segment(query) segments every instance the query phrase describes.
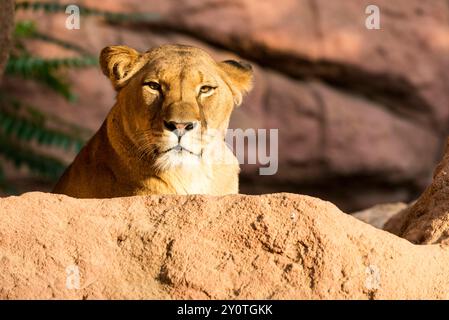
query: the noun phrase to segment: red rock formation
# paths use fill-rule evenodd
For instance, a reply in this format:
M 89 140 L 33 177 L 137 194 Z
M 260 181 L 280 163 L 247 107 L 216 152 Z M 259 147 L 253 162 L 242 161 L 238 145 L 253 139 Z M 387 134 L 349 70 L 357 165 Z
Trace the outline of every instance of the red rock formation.
M 254 91 L 232 119 L 232 127 L 279 128 L 279 172 L 273 176 L 259 176 L 256 166 L 244 166 L 242 174 L 242 193 L 289 191 L 316 195 L 334 202 L 344 209 L 351 211 L 378 203 L 413 200 L 429 182 L 430 173 L 439 156 L 449 123 L 449 72 L 449 29 L 447 25 L 449 8 L 445 0 L 427 2 L 415 0 L 340 1 L 272 0 L 263 2 L 254 0 L 216 1 L 150 1 L 130 0 L 101 2 L 88 0 L 81 3 L 108 10 L 154 12 L 161 14 L 161 20 L 153 23 L 123 26 L 108 24 L 94 18 L 82 18 L 81 30 L 66 30 L 64 14 L 40 20 L 41 29 L 63 38 L 77 42 L 95 54 L 105 45 L 123 43 L 143 50 L 161 43 L 173 42 L 193 44 L 204 48 L 220 59 L 238 55 L 256 65 L 257 78 Z M 29 100 L 47 109 L 56 110 L 64 117 L 97 129 L 113 102 L 114 95 L 107 81 L 98 70 L 77 71 L 71 77 L 80 96 L 79 104 L 72 106 L 42 89 L 31 86 L 25 88 Z M 370 4 L 378 4 L 381 11 L 381 30 L 365 29 L 365 7 Z M 34 49 L 44 55 L 58 55 L 56 48 L 35 44 Z M 10 90 L 18 90 L 18 83 L 10 83 Z
M 47 299 L 52 298 L 75 299 L 127 299 L 136 298 L 165 299 L 384 299 L 449 299 L 449 251 L 438 246 L 418 246 L 359 221 L 337 209 L 333 204 L 311 197 L 288 194 L 213 197 L 197 196 L 158 196 L 119 198 L 106 200 L 78 200 L 64 196 L 41 193 L 31 193 L 20 196 L 0 199 L 0 299 Z
M 449 163 L 449 139 L 448 145 L 443 159 L 435 170 L 433 181 L 431 184 L 414 204 L 391 218 L 384 227 L 384 229 L 417 244 L 434 244 L 436 243 L 449 244 L 449 185 L 448 181 Z

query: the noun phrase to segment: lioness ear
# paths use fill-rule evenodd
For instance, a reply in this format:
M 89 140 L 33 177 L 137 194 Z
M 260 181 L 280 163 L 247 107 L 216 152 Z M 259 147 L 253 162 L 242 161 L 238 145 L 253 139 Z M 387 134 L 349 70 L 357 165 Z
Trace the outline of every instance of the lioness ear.
M 253 75 L 253 71 L 251 65 L 247 63 L 243 62 L 239 62 L 232 60 L 227 60 L 219 63 L 219 65 L 225 73 L 225 80 L 230 88 L 233 94 L 234 100 L 235 105 L 239 106 L 242 102 L 243 95 L 247 93 L 252 89 Z
M 140 53 L 134 49 L 126 46 L 108 46 L 101 51 L 100 58 L 100 64 L 103 72 L 111 81 L 116 90 L 120 89 L 124 83 L 142 67 L 142 63 L 138 63 L 141 57 Z

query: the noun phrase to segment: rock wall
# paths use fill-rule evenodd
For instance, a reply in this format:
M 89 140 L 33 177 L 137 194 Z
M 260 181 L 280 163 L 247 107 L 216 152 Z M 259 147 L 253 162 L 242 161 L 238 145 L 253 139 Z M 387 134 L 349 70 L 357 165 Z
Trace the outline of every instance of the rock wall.
M 232 128 L 279 128 L 279 172 L 273 176 L 258 176 L 257 166 L 243 166 L 242 193 L 260 193 L 284 191 L 314 195 L 332 201 L 348 212 L 380 203 L 413 200 L 429 182 L 432 168 L 440 157 L 449 122 L 449 33 L 449 6 L 446 0 L 423 1 L 415 0 L 349 0 L 345 1 L 305 0 L 270 0 L 196 1 L 192 0 L 152 1 L 129 0 L 103 1 L 84 0 L 72 2 L 109 10 L 127 12 L 133 11 L 158 13 L 161 19 L 151 23 L 119 25 L 109 24 L 95 18 L 82 18 L 81 30 L 66 30 L 64 14 L 43 18 L 38 14 L 41 29 L 61 38 L 77 42 L 95 55 L 105 46 L 112 44 L 127 44 L 142 50 L 167 42 L 197 45 L 209 51 L 218 59 L 228 59 L 236 55 L 255 64 L 256 76 L 255 89 L 232 118 Z M 113 103 L 114 93 L 99 70 L 83 70 L 70 74 L 77 92 L 82 93 L 76 106 L 71 105 L 42 88 L 10 79 L 8 89 L 27 97 L 32 102 L 94 130 L 98 128 Z M 379 5 L 381 12 L 381 30 L 365 29 L 365 8 L 371 4 Z M 44 56 L 61 55 L 61 49 L 35 42 L 32 49 Z
M 361 211 L 351 213 L 352 216 L 356 218 L 377 228 L 382 229 L 388 220 L 389 220 L 394 216 L 400 213 L 400 212 L 408 207 L 408 205 L 404 203 L 391 203 L 387 204 L 379 204 Z
M 445 155 L 435 170 L 433 182 L 413 205 L 403 210 L 398 214 L 394 216 L 385 224 L 384 229 L 417 244 L 434 244 L 436 243 L 449 244 L 449 185 L 448 181 L 449 163 L 449 139 Z
M 312 197 L 289 194 L 254 196 L 241 195 L 220 197 L 194 196 L 149 196 L 95 200 L 78 200 L 64 196 L 41 193 L 29 193 L 21 196 L 0 199 L 0 299 L 246 299 L 449 299 L 449 252 L 447 247 L 416 245 L 359 221 L 336 208 L 333 204 Z

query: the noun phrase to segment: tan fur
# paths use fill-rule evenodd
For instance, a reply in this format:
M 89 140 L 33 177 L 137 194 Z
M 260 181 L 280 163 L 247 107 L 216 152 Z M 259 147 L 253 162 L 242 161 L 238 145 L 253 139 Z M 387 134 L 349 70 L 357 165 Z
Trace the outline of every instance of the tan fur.
M 189 46 L 165 45 L 142 53 L 125 46 L 113 46 L 103 49 L 100 56 L 101 68 L 117 91 L 117 100 L 101 127 L 77 156 L 58 182 L 53 192 L 81 198 L 104 198 L 148 194 L 203 194 L 220 195 L 238 193 L 239 163 L 230 150 L 225 147 L 224 137 L 234 105 L 240 104 L 244 93 L 250 90 L 252 79 L 252 68 L 234 61 L 216 62 L 203 50 Z M 174 121 L 182 123 L 193 122 L 199 124 L 194 128 L 179 139 L 164 126 L 164 122 Z M 202 86 L 217 87 L 206 94 L 198 92 Z M 184 150 L 165 152 L 179 142 Z M 211 158 L 210 154 L 219 149 L 224 150 L 219 157 Z M 158 82 L 162 90 L 154 90 L 149 81 Z M 220 134 L 211 136 L 210 129 Z

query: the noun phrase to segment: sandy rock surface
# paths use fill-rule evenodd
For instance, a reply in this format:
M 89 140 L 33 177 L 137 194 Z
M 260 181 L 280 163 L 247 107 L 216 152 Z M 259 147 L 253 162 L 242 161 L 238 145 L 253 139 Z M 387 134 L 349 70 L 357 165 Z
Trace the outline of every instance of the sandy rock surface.
M 169 299 L 177 298 L 224 299 L 324 299 L 335 298 L 354 299 L 449 298 L 449 250 L 439 246 L 418 246 L 384 231 L 377 229 L 343 213 L 332 204 L 312 197 L 289 194 L 279 194 L 259 196 L 227 196 L 215 198 L 204 196 L 149 196 L 96 200 L 78 200 L 64 196 L 41 193 L 29 193 L 21 196 L 0 199 L 0 298 L 16 299 L 21 298 L 107 299 L 136 298 Z
M 445 155 L 435 170 L 432 184 L 428 187 L 415 204 L 390 219 L 386 224 L 384 228 L 388 231 L 407 239 L 413 243 L 422 244 L 431 244 L 438 243 L 449 244 L 449 178 L 448 174 L 449 170 L 449 139 Z

